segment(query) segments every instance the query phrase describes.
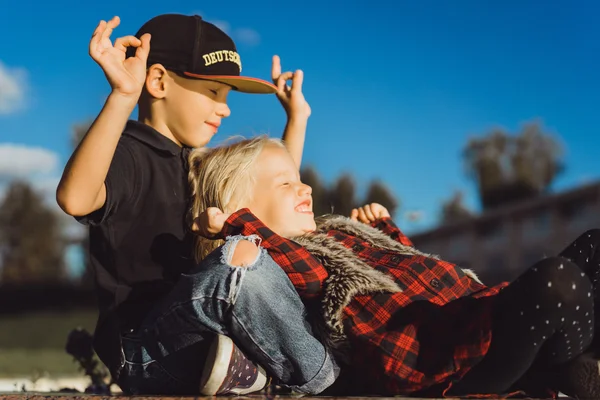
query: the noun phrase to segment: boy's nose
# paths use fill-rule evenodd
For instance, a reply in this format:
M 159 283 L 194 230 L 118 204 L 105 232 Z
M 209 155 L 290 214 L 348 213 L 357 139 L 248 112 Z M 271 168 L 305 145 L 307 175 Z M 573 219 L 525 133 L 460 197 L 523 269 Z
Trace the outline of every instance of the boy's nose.
M 228 105 L 224 103 L 220 103 L 217 107 L 216 112 L 217 115 L 222 118 L 226 118 L 230 116 L 231 112 L 229 107 Z

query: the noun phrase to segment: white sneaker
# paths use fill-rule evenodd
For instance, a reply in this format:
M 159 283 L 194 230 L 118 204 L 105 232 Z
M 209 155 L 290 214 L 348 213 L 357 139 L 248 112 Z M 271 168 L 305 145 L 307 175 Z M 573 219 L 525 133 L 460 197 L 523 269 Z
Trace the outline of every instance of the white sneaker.
M 259 366 L 248 359 L 229 337 L 222 335 L 217 335 L 210 348 L 201 379 L 200 388 L 200 393 L 204 395 L 210 395 L 233 394 L 240 395 L 247 394 L 259 391 L 263 389 L 267 386 L 269 380 L 265 371 Z

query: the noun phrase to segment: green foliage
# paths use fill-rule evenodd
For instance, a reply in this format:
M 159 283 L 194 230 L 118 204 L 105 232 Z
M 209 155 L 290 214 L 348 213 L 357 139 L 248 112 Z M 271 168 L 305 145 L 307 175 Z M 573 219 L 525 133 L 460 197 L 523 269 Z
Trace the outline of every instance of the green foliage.
M 91 331 L 94 329 L 97 316 L 96 310 L 82 310 L 67 313 L 47 312 L 16 315 L 4 315 L 0 316 L 0 366 L 0 377 L 30 377 L 36 375 L 50 374 L 52 376 L 66 376 L 81 375 L 79 364 L 65 351 L 67 337 L 74 327 L 80 326 Z
M 17 181 L 12 181 L 0 206 L 0 247 L 1 283 L 22 284 L 37 282 L 55 282 L 63 280 L 65 276 L 63 255 L 66 243 L 62 240 L 62 230 L 57 213 L 45 204 L 42 197 L 28 183 Z

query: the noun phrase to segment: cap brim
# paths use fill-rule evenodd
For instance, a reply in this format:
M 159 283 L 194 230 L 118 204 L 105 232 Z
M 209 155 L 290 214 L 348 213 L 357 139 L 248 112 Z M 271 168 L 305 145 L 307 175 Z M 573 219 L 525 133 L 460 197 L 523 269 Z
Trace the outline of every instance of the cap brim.
M 234 90 L 245 93 L 260 94 L 272 94 L 277 92 L 277 87 L 273 84 L 267 81 L 261 79 L 248 77 L 238 76 L 207 75 L 200 75 L 187 72 L 182 73 L 188 77 L 192 78 L 210 80 L 230 85 Z

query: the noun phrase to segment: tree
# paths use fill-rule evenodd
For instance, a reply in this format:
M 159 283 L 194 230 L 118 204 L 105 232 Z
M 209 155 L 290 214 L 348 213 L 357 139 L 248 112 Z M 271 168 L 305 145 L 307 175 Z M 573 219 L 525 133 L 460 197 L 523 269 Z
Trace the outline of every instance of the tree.
M 356 183 L 354 177 L 348 173 L 343 174 L 330 186 L 325 185 L 314 167 L 309 166 L 303 168 L 300 172 L 301 180 L 308 185 L 312 187 L 313 205 L 313 212 L 318 216 L 331 213 L 341 215 L 349 216 L 352 209 L 367 204 L 375 202 L 381 204 L 387 208 L 392 217 L 397 210 L 400 204 L 392 192 L 383 182 L 376 180 L 370 182 L 365 198 L 361 201 L 357 201 L 356 188 Z
M 464 194 L 460 191 L 456 191 L 452 197 L 443 203 L 442 208 L 442 213 L 441 218 L 442 224 L 448 224 L 465 221 L 473 217 L 473 213 L 464 205 Z
M 473 138 L 467 144 L 463 152 L 463 157 L 468 175 L 475 181 L 484 210 L 493 208 L 505 204 L 537 196 L 546 192 L 554 180 L 564 169 L 562 158 L 562 148 L 556 140 L 544 131 L 539 122 L 535 121 L 525 124 L 517 135 L 510 135 L 502 129 L 495 129 L 487 135 L 481 138 Z
M 339 215 L 349 216 L 352 209 L 356 207 L 357 203 L 355 199 L 356 185 L 354 179 L 351 175 L 346 173 L 339 177 L 329 192 L 329 198 L 332 205 L 332 212 Z
M 376 181 L 371 182 L 366 194 L 364 204 L 377 203 L 381 204 L 388 209 L 390 215 L 394 215 L 396 210 L 399 205 L 397 200 L 389 188 L 382 182 L 378 180 L 374 180 Z
M 0 205 L 0 250 L 1 280 L 2 284 L 46 283 L 59 282 L 65 278 L 65 268 L 63 256 L 65 246 L 58 215 L 44 203 L 42 196 L 33 190 L 29 184 L 14 180 L 9 186 L 5 197 Z

